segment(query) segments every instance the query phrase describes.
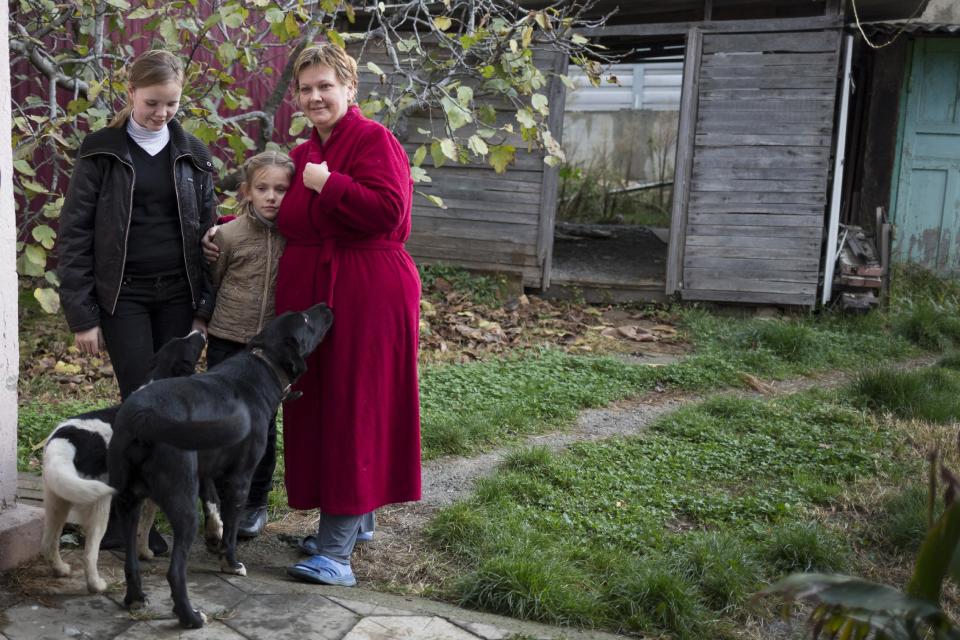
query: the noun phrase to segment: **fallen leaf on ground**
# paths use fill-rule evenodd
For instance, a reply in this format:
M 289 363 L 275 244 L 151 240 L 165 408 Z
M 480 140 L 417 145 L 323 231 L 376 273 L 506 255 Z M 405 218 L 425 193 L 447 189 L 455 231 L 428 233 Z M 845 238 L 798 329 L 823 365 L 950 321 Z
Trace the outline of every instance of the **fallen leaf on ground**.
M 617 327 L 617 331 L 622 335 L 632 340 L 643 342 L 648 342 L 655 341 L 656 337 L 644 329 L 636 325 L 625 325 Z
M 478 329 L 461 324 L 454 325 L 454 330 L 466 337 L 472 339 L 477 339 L 477 340 L 482 338 L 482 332 Z
M 77 365 L 73 364 L 69 364 L 61 360 L 62 361 L 58 361 L 54 367 L 54 372 L 62 374 L 77 374 L 81 372 L 81 367 Z
M 739 376 L 744 383 L 751 388 L 761 393 L 767 394 L 773 391 L 772 387 L 768 384 L 748 373 L 744 372 L 739 372 Z

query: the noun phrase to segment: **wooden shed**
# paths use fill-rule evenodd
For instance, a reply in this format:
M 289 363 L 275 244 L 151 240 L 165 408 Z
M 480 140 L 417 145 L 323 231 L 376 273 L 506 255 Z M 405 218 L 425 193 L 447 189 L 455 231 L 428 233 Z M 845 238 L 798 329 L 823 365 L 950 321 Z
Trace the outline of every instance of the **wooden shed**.
M 857 38 L 853 58 L 853 71 L 858 90 L 853 101 L 849 142 L 853 161 L 844 180 L 845 203 L 842 220 L 873 231 L 879 208 L 893 225 L 892 256 L 895 261 L 913 262 L 945 275 L 960 276 L 960 94 L 960 6 L 952 0 L 931 0 L 924 11 L 907 20 L 865 22 L 863 34 Z
M 830 210 L 840 206 L 839 180 L 845 136 L 837 136 L 838 122 L 846 123 L 845 76 L 844 26 L 852 17 L 852 7 L 838 0 L 631 0 L 600 0 L 594 10 L 598 14 L 618 9 L 607 26 L 585 33 L 614 50 L 642 49 L 655 56 L 659 48 L 685 46 L 673 211 L 663 292 L 691 300 L 815 306 L 823 275 L 823 250 Z M 520 154 L 516 165 L 502 176 L 482 166 L 447 166 L 431 171 L 435 181 L 422 190 L 442 196 L 450 208 L 441 211 L 421 199 L 414 209 L 414 231 L 408 246 L 418 261 L 453 263 L 464 267 L 516 273 L 527 287 L 549 288 L 557 191 L 557 169 L 546 166 L 537 154 Z M 860 21 L 907 19 L 924 0 L 856 0 Z M 557 80 L 550 86 L 551 128 L 559 138 L 565 87 Z M 541 64 L 561 74 L 567 67 L 567 60 L 542 58 Z M 420 143 L 411 125 L 404 140 L 411 151 Z M 523 5 L 538 9 L 547 3 L 532 0 Z

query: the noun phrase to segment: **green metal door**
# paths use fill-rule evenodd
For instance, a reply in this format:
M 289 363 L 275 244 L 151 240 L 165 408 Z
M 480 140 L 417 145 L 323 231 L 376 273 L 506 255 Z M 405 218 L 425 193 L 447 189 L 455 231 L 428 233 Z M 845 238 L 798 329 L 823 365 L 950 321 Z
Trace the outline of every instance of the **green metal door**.
M 894 254 L 896 260 L 915 262 L 943 274 L 960 272 L 960 39 L 927 38 L 916 41 L 907 89 L 906 107 L 902 132 L 899 179 L 893 217 L 896 228 Z

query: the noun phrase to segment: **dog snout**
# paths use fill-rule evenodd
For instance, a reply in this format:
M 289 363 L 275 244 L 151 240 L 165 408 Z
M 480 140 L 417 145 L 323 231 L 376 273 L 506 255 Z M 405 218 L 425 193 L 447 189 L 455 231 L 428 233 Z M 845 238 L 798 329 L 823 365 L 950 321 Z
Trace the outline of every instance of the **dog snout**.
M 333 313 L 325 303 L 320 303 L 308 309 L 304 312 L 311 322 L 321 327 L 328 327 L 333 321 Z

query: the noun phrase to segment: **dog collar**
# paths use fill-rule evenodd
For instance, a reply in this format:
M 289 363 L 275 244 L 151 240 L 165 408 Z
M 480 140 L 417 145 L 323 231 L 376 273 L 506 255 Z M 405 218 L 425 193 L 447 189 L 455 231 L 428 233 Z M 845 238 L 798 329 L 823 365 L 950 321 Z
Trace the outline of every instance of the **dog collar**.
M 254 347 L 249 351 L 254 355 L 266 363 L 275 376 L 281 388 L 282 397 L 281 401 L 285 401 L 289 399 L 295 399 L 301 396 L 301 392 L 295 392 L 291 393 L 292 382 L 282 369 L 270 358 L 262 348 L 258 347 Z

